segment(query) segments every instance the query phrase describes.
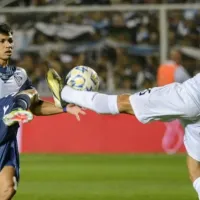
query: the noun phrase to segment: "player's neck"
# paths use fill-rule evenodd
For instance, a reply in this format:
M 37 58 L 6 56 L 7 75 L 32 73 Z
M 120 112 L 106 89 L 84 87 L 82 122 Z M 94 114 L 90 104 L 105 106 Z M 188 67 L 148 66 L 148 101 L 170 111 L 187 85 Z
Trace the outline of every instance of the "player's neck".
M 0 67 L 4 67 L 3 68 L 7 66 L 8 64 L 8 60 L 6 60 L 0 59 Z

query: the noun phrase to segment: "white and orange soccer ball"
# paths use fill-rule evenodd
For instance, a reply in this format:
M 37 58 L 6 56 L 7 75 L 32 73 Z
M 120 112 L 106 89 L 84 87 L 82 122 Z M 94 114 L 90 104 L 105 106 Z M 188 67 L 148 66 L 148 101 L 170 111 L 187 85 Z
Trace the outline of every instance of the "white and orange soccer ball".
M 99 87 L 99 79 L 98 75 L 92 68 L 85 66 L 77 66 L 70 70 L 70 71 L 67 75 L 65 81 L 66 85 L 67 85 L 73 88 L 73 89 L 85 91 L 97 91 Z

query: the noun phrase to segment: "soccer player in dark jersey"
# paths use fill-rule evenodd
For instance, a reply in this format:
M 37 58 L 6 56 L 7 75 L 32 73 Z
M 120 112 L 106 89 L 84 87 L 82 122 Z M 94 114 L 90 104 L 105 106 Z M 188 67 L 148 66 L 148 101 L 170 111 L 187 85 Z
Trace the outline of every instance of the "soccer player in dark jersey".
M 12 54 L 13 46 L 14 45 L 13 38 L 13 34 L 11 29 L 8 25 L 4 24 L 0 24 L 0 200 L 10 200 L 15 195 L 19 178 L 19 154 L 17 145 L 17 141 L 16 137 L 19 125 L 19 122 L 27 122 L 33 119 L 33 115 L 50 115 L 62 113 L 67 111 L 69 113 L 75 115 L 79 121 L 79 114 L 86 114 L 79 107 L 71 104 L 63 105 L 63 107 L 59 108 L 55 106 L 52 103 L 43 101 L 39 99 L 38 94 L 30 82 L 25 70 L 19 67 L 15 66 L 10 66 L 8 62 Z

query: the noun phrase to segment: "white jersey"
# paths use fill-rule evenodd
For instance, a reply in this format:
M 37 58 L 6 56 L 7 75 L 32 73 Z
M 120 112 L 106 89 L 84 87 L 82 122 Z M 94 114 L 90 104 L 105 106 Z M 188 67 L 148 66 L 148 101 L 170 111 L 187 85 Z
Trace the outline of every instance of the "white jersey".
M 200 73 L 196 76 L 188 80 L 181 84 L 179 83 L 174 83 L 161 87 L 156 87 L 139 92 L 135 94 L 130 97 L 132 106 L 135 114 L 139 121 L 143 123 L 148 123 L 148 122 L 157 120 L 162 121 L 166 121 L 179 118 L 184 120 L 193 121 L 200 119 Z
M 184 123 L 185 129 L 184 143 L 187 151 L 190 156 L 199 161 L 200 161 L 200 74 L 197 74 L 196 76 L 188 80 L 181 84 L 179 83 L 174 83 L 167 85 L 163 87 L 157 87 L 139 92 L 135 94 L 130 97 L 130 101 L 134 111 L 135 115 L 140 122 L 145 123 L 158 120 L 161 121 L 169 121 L 175 119 L 179 119 Z
M 28 89 L 32 89 L 33 87 L 28 77 L 26 72 L 23 68 L 12 66 L 8 66 L 4 68 L 0 67 L 0 98 L 2 98 L 8 95 L 20 92 L 20 91 Z

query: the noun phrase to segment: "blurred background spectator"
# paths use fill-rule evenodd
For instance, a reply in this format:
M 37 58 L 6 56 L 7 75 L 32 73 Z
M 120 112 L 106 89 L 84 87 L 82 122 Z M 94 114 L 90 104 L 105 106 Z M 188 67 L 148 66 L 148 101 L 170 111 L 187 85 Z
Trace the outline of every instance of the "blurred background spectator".
M 6 6 L 38 6 L 57 5 L 98 5 L 102 5 L 121 4 L 152 4 L 171 3 L 197 3 L 200 1 L 198 0 L 9 0 L 2 3 Z
M 181 52 L 177 49 L 171 49 L 170 54 L 170 59 L 164 63 L 161 64 L 158 69 L 157 76 L 157 84 L 158 86 L 162 86 L 175 82 L 183 83 L 185 81 L 190 78 L 190 75 L 186 68 L 182 66 L 182 57 Z

